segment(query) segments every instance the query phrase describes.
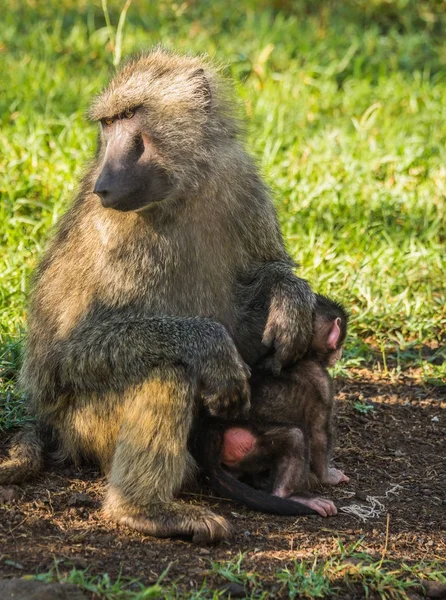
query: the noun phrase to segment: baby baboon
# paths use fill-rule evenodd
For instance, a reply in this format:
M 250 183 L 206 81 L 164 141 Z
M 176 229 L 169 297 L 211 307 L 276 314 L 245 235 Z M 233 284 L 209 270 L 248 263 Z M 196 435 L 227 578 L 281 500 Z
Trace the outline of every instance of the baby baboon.
M 314 335 L 308 352 L 298 364 L 282 371 L 279 378 L 256 371 L 251 380 L 252 401 L 248 423 L 241 421 L 229 427 L 227 421 L 211 420 L 211 428 L 202 433 L 211 452 L 202 452 L 207 460 L 212 482 L 219 492 L 246 503 L 255 509 L 282 514 L 292 514 L 290 503 L 279 502 L 268 495 L 236 482 L 230 473 L 238 477 L 247 474 L 255 474 L 254 481 L 264 483 L 265 472 L 273 473 L 269 489 L 274 496 L 296 500 L 310 507 L 323 516 L 336 514 L 335 506 L 330 500 L 308 496 L 292 495 L 308 489 L 309 470 L 322 484 L 336 484 L 348 480 L 347 476 L 339 470 L 329 466 L 332 440 L 333 383 L 327 368 L 333 366 L 341 356 L 347 329 L 348 316 L 342 306 L 325 297 L 317 295 L 314 323 Z M 220 467 L 220 461 L 228 468 L 229 474 Z
M 271 366 L 278 372 L 282 365 L 292 364 L 306 352 L 311 336 L 314 295 L 306 282 L 293 274 L 293 264 L 285 249 L 271 198 L 240 138 L 238 121 L 233 115 L 234 104 L 217 74 L 203 59 L 177 55 L 159 48 L 127 63 L 93 104 L 89 116 L 100 123 L 99 149 L 74 203 L 62 219 L 35 276 L 28 318 L 29 333 L 21 381 L 29 396 L 29 410 L 36 418 L 38 426 L 15 442 L 13 455 L 0 469 L 0 483 L 19 481 L 41 467 L 42 444 L 56 438 L 60 456 L 76 461 L 93 458 L 108 475 L 109 484 L 103 510 L 110 519 L 155 536 L 188 535 L 196 541 L 216 541 L 230 532 L 226 520 L 203 508 L 175 502 L 174 497 L 194 471 L 194 462 L 188 450 L 188 439 L 200 405 L 211 414 L 234 419 L 248 409 L 250 391 L 248 373 L 267 352 L 272 355 Z

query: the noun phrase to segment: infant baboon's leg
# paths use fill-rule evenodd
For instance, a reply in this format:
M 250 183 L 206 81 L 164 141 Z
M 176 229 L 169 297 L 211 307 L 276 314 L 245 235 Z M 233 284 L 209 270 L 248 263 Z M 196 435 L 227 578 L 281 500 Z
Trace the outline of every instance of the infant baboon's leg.
M 274 495 L 296 501 L 309 507 L 316 511 L 323 517 L 337 515 L 337 509 L 331 500 L 302 493 L 302 490 L 308 489 L 308 467 L 309 459 L 308 444 L 302 430 L 297 427 L 284 428 L 278 427 L 270 430 L 269 434 L 272 440 L 275 438 L 277 444 L 281 443 L 285 451 L 279 456 L 276 467 L 276 472 L 273 489 Z
M 308 488 L 308 462 L 309 454 L 304 435 L 301 429 L 297 427 L 275 427 L 264 435 L 265 441 L 268 437 L 274 446 L 274 439 L 277 446 L 283 448 L 277 460 L 275 476 L 273 487 L 273 494 L 282 497 L 289 497 L 294 492 Z
M 349 482 L 349 477 L 339 470 L 329 466 L 331 451 L 332 439 L 331 430 L 332 426 L 331 421 L 331 411 L 327 413 L 322 412 L 318 414 L 316 413 L 313 421 L 311 424 L 311 468 L 321 484 L 325 484 L 336 485 L 342 482 Z
M 123 417 L 109 476 L 109 488 L 104 506 L 105 514 L 114 520 L 137 530 L 159 537 L 167 537 L 179 535 L 190 536 L 197 543 L 215 542 L 228 536 L 230 529 L 226 519 L 200 507 L 185 505 L 173 501 L 174 496 L 193 473 L 194 463 L 188 451 L 187 442 L 193 419 L 196 390 L 183 369 L 165 368 L 157 373 L 152 373 L 149 380 L 125 394 Z
M 310 425 L 311 453 L 311 469 L 321 483 L 325 483 L 328 477 L 329 453 L 330 452 L 329 445 L 330 441 L 329 436 L 329 429 L 330 425 L 327 416 L 326 411 L 318 410 L 320 411 L 314 411 L 314 415 Z

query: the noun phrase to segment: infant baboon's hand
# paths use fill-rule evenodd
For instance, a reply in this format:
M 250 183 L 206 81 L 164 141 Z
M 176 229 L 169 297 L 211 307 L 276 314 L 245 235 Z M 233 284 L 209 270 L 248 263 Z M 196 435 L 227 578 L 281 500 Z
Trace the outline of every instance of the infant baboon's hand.
M 234 418 L 247 416 L 250 406 L 250 386 L 248 381 L 250 374 L 249 369 L 240 356 L 231 337 L 227 333 L 225 338 L 203 358 L 200 368 L 201 390 L 203 400 L 211 415 L 226 418 Z
M 304 304 L 300 300 L 287 296 L 279 296 L 272 301 L 262 340 L 263 345 L 272 350 L 273 354 L 264 361 L 264 366 L 276 374 L 280 373 L 282 367 L 294 363 L 305 354 L 309 346 L 313 328 L 313 321 L 312 306 Z

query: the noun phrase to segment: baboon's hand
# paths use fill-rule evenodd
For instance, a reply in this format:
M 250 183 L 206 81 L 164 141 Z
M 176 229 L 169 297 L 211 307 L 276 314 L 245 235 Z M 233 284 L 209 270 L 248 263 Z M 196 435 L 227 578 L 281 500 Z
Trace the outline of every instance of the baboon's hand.
M 247 416 L 250 406 L 250 388 L 248 380 L 250 373 L 249 369 L 240 356 L 231 337 L 225 332 L 223 339 L 203 357 L 202 362 L 199 368 L 202 388 L 201 393 L 205 404 L 212 415 L 224 418 L 234 418 Z
M 313 327 L 313 308 L 311 303 L 303 303 L 301 299 L 282 295 L 278 295 L 272 300 L 262 340 L 263 345 L 272 350 L 273 354 L 265 360 L 264 366 L 276 374 L 280 373 L 282 367 L 293 363 L 303 356 L 307 350 L 311 339 Z

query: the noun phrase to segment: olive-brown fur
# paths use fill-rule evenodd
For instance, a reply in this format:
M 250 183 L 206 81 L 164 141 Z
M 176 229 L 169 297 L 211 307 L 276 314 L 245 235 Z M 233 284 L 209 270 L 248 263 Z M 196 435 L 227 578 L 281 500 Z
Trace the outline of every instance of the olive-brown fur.
M 93 190 L 105 160 L 106 141 L 102 133 L 98 150 L 74 202 L 62 219 L 35 274 L 28 317 L 29 333 L 20 382 L 30 398 L 29 409 L 43 431 L 51 430 L 59 446 L 59 455 L 77 462 L 90 458 L 100 464 L 110 481 L 104 505 L 105 514 L 115 521 L 156 536 L 187 535 L 202 543 L 227 537 L 230 529 L 226 520 L 198 507 L 174 502 L 174 496 L 194 473 L 194 463 L 186 447 L 199 405 L 215 415 L 235 417 L 247 409 L 249 398 L 248 370 L 269 352 L 276 368 L 294 362 L 307 348 L 311 334 L 314 296 L 306 282 L 294 276 L 292 263 L 284 247 L 273 204 L 251 158 L 245 152 L 228 87 L 204 59 L 174 54 L 159 48 L 127 63 L 93 104 L 90 115 L 93 120 L 108 119 L 136 109 L 143 128 L 138 134 L 153 147 L 154 165 L 169 176 L 170 193 L 163 201 L 148 202 L 144 210 L 124 212 L 104 207 Z M 22 441 L 20 478 L 41 468 L 38 459 L 28 460 L 29 448 L 42 443 L 37 439 Z M 7 471 L 0 464 L 0 484 L 15 480 L 10 463 Z

